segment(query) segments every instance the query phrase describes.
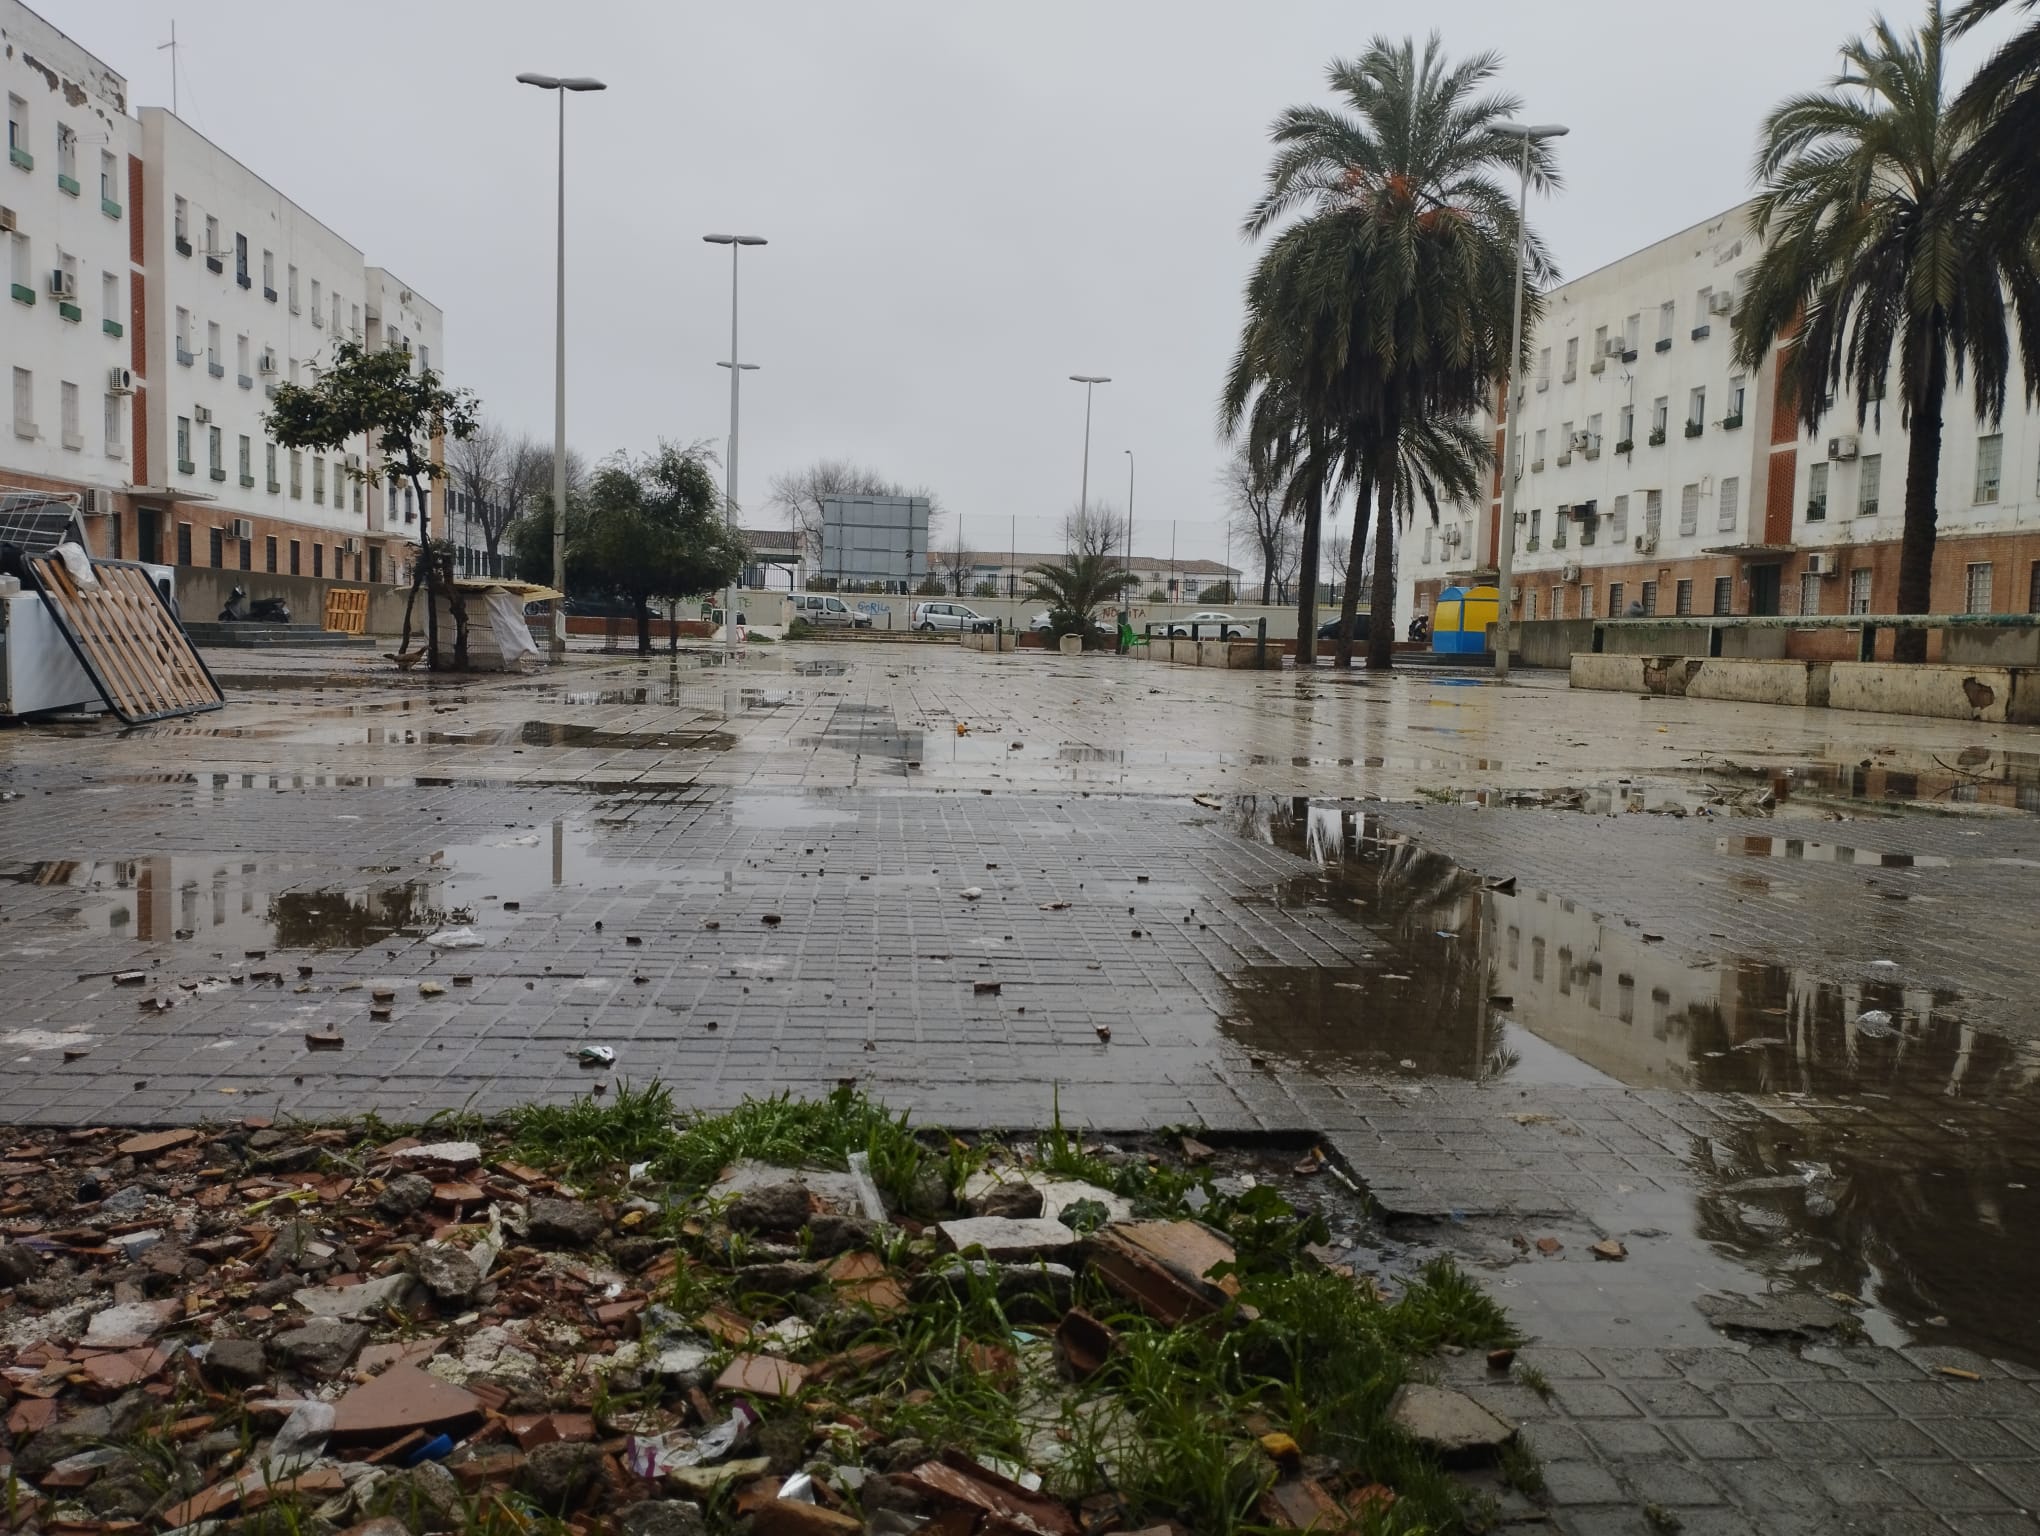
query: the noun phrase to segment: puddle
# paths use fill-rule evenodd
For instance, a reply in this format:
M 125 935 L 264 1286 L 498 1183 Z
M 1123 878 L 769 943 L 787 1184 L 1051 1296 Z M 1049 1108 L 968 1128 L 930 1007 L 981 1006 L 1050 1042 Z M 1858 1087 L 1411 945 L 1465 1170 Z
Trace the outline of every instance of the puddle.
M 0 878 L 65 893 L 44 903 L 37 915 L 97 933 L 152 946 L 184 945 L 237 960 L 243 950 L 334 951 L 367 949 L 400 937 L 421 937 L 442 927 L 471 924 L 490 937 L 506 934 L 525 918 L 529 905 L 551 889 L 595 886 L 612 891 L 639 885 L 720 884 L 726 878 L 718 869 L 669 867 L 650 862 L 608 858 L 597 853 L 593 828 L 556 820 L 540 828 L 507 831 L 492 841 L 449 846 L 430 856 L 427 873 L 401 876 L 365 870 L 359 879 L 335 883 L 328 872 L 271 860 L 157 854 L 126 861 L 45 861 L 7 871 Z
M 1306 858 L 1313 868 L 1257 894 L 1261 900 L 1353 919 L 1336 964 L 1245 968 L 1228 977 L 1225 1034 L 1261 1058 L 1311 1071 L 1359 1069 L 1385 1078 L 1454 1077 L 1509 1088 L 1508 1108 L 1536 1112 L 1540 1087 L 1614 1082 L 1659 1091 L 1739 1091 L 1765 1095 L 1739 1129 L 1674 1149 L 1689 1158 L 1696 1194 L 1611 1184 L 1608 1218 L 1663 1229 L 1649 1240 L 1699 1286 L 1739 1267 L 1758 1290 L 1769 1285 L 1862 1297 L 1872 1338 L 1958 1344 L 2040 1365 L 2040 1336 L 2031 1315 L 2040 1269 L 2040 1044 L 1983 1031 L 1960 1018 L 1960 996 L 1880 971 L 1839 982 L 1734 953 L 1696 961 L 1578 903 L 1527 889 L 1495 890 L 1457 864 L 1389 832 L 1360 807 L 1245 796 L 1230 804 L 1233 830 Z M 1723 857 L 1828 858 L 1884 866 L 1884 856 L 1803 839 L 1724 839 Z M 1590 1283 L 1537 1271 L 1532 1290 Z M 1648 1303 L 1625 1295 L 1618 1312 Z M 1597 1287 L 1628 1280 L 1595 1274 Z
M 1715 846 L 1718 853 L 1755 857 L 1887 868 L 1949 868 L 1953 861 L 1947 857 L 1896 852 L 1878 852 L 1805 839 L 1775 836 L 1737 836 L 1717 839 Z
M 1937 755 L 1884 750 L 1852 762 L 1821 762 L 1774 767 L 1726 763 L 1718 771 L 1751 783 L 1767 783 L 1782 804 L 1791 800 L 2000 807 L 2040 814 L 2040 752 L 1995 749 L 1978 746 Z

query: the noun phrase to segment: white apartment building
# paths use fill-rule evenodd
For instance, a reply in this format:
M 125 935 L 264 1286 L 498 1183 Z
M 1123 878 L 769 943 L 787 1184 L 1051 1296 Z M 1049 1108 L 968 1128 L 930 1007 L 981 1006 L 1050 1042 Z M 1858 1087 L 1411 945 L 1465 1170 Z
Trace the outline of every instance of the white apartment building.
M 1519 467 L 1512 587 L 1519 621 L 1619 616 L 1638 606 L 1648 615 L 1893 612 L 1904 495 L 1906 439 L 1895 406 L 1857 427 L 1855 400 L 1844 391 L 1811 434 L 1778 399 L 1776 357 L 1748 372 L 1734 364 L 1730 323 L 1760 251 L 1746 203 L 1552 290 L 1530 339 L 1514 428 Z M 1978 427 L 1967 391 L 1951 389 L 1944 421 L 1934 612 L 2040 609 L 2040 428 L 2033 413 L 2015 406 L 2001 427 Z M 1486 502 L 1446 509 L 1436 529 L 1420 516 L 1401 549 L 1398 613 L 1427 612 L 1443 586 L 1494 579 L 1500 527 L 1500 473 Z
M 135 213 L 129 206 L 131 135 L 126 80 L 14 0 L 0 0 L 0 86 L 5 95 L 8 157 L 0 172 L 0 244 L 5 246 L 9 297 L 0 307 L 0 365 L 11 391 L 11 430 L 0 437 L 0 486 L 91 494 L 94 509 L 130 484 L 131 398 L 126 392 L 135 347 L 131 247 Z
M 281 382 L 310 383 L 343 341 L 408 347 L 418 368 L 443 361 L 443 313 L 236 158 L 160 107 L 127 114 L 126 81 L 14 0 L 0 0 L 0 78 L 5 78 L 11 165 L 0 172 L 11 299 L 0 307 L 0 370 L 11 373 L 13 432 L 0 436 L 0 485 L 80 493 L 95 547 L 105 554 L 176 564 L 357 582 L 405 579 L 421 524 L 414 490 L 389 487 L 366 440 L 329 452 L 288 449 L 269 440 L 263 418 Z

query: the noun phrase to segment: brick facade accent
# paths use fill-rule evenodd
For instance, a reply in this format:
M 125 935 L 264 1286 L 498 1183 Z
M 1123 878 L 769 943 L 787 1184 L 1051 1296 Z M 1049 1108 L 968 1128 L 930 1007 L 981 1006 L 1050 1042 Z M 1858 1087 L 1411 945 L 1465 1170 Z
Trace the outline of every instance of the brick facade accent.
M 128 220 L 131 268 L 128 336 L 130 340 L 131 363 L 136 389 L 131 399 L 130 461 L 133 483 L 149 484 L 149 441 L 145 394 L 148 369 L 147 336 L 148 313 L 146 295 L 144 243 L 145 177 L 143 161 L 132 154 L 128 161 L 128 202 L 124 213 Z

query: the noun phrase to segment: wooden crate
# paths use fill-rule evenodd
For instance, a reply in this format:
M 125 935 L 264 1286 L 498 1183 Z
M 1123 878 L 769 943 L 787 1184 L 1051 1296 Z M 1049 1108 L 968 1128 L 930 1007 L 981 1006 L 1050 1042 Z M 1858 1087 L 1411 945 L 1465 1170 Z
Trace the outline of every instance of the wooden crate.
M 326 591 L 323 618 L 323 629 L 359 636 L 365 634 L 369 595 L 368 589 L 334 587 Z
M 166 600 L 142 566 L 124 562 L 94 561 L 97 586 L 80 587 L 60 557 L 45 555 L 24 558 L 24 568 L 110 710 L 128 725 L 223 708 L 224 696 Z

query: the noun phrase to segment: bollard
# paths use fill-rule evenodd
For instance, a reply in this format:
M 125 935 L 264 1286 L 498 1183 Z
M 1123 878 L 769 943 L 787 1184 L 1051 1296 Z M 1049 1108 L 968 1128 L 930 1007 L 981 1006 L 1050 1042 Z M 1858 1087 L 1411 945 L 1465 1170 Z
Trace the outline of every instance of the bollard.
M 1257 626 L 1257 658 L 1256 663 L 1257 669 L 1265 669 L 1267 653 L 1267 619 L 1265 615 L 1259 618 Z

